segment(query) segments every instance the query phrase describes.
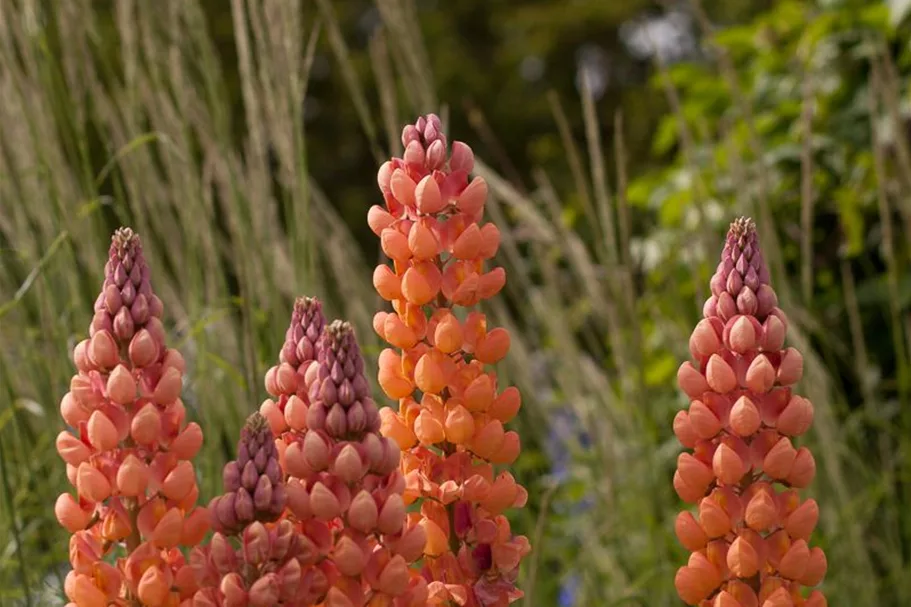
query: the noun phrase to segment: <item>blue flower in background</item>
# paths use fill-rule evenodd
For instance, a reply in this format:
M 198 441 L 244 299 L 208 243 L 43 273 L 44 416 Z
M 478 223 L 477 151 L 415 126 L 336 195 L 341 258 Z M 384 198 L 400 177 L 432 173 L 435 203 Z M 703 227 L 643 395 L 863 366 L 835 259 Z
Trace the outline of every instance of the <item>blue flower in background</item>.
M 561 483 L 569 479 L 572 460 L 572 449 L 574 444 L 583 449 L 589 448 L 591 442 L 590 437 L 583 427 L 574 411 L 567 406 L 556 411 L 550 418 L 550 430 L 546 446 L 546 450 L 551 463 L 551 474 L 556 482 Z M 560 607 L 573 607 L 576 603 L 580 583 L 579 576 L 575 572 L 563 581 L 559 594 L 558 603 Z M 558 502 L 554 504 L 555 509 L 574 514 L 586 511 L 593 506 L 593 497 L 586 495 L 580 500 Z

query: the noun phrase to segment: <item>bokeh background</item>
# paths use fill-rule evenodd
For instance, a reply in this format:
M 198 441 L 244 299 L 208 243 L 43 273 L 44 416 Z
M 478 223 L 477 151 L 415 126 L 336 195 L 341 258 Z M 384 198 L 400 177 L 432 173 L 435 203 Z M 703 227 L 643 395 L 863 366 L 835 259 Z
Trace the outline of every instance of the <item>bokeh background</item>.
M 805 440 L 816 456 L 819 474 L 809 491 L 823 509 L 817 539 L 831 565 L 824 588 L 834 606 L 911 606 L 911 117 L 908 0 L 715 0 L 667 2 L 636 0 L 0 0 L 0 605 L 62 605 L 60 582 L 66 571 L 67 536 L 54 519 L 53 502 L 68 485 L 53 439 L 63 427 L 57 408 L 73 372 L 70 351 L 86 335 L 112 229 L 126 223 L 142 234 L 155 288 L 164 299 L 170 339 L 188 361 L 183 402 L 207 432 L 199 467 L 203 500 L 214 495 L 241 422 L 264 399 L 263 372 L 275 362 L 294 296 L 323 297 L 330 315 L 353 321 L 373 367 L 380 347 L 369 322 L 381 304 L 370 285 L 379 245 L 366 226 L 366 210 L 380 199 L 375 180 L 378 164 L 401 149 L 399 129 L 423 112 L 441 112 L 451 138 L 471 144 L 492 191 L 488 217 L 501 227 L 508 289 L 487 311 L 513 332 L 513 350 L 499 372 L 523 391 L 525 404 L 517 424 L 525 446 L 516 473 L 531 492 L 529 506 L 512 518 L 535 548 L 521 571 L 527 606 L 677 606 L 673 574 L 686 557 L 672 533 L 680 503 L 670 484 L 679 448 L 670 428 L 675 412 L 686 404 L 674 379 L 700 312 L 728 223 L 741 213 L 755 217 L 780 299 L 792 322 L 788 342 L 803 351 L 807 370 L 799 389 L 816 404 L 816 424 Z

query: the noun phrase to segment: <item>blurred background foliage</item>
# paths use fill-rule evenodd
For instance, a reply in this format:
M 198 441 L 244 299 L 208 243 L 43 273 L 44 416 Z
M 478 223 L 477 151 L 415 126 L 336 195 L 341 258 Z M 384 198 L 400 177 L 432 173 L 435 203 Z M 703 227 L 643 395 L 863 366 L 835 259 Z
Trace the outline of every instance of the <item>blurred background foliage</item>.
M 824 588 L 833 604 L 861 607 L 911 605 L 911 244 L 911 128 L 908 1 L 821 0 L 664 2 L 587 0 L 161 0 L 0 0 L 0 605 L 60 605 L 67 536 L 54 520 L 52 503 L 68 483 L 53 441 L 63 426 L 56 408 L 74 370 L 68 354 L 87 329 L 112 229 L 126 223 L 139 230 L 170 321 L 171 341 L 189 361 L 183 400 L 208 433 L 199 468 L 203 500 L 214 495 L 241 421 L 264 397 L 261 375 L 275 361 L 294 296 L 306 293 L 324 298 L 331 315 L 352 319 L 373 365 L 380 347 L 369 322 L 380 305 L 369 281 L 379 248 L 365 221 L 367 207 L 379 200 L 375 177 L 380 161 L 400 151 L 399 130 L 421 112 L 441 112 L 452 138 L 472 144 L 492 191 L 488 217 L 502 227 L 508 291 L 487 310 L 514 333 L 513 351 L 499 372 L 525 394 L 518 426 L 525 445 L 516 469 L 532 497 L 513 522 L 536 547 L 521 574 L 527 605 L 678 605 L 672 576 L 685 557 L 672 532 L 679 501 L 669 483 L 679 449 L 670 428 L 674 413 L 686 403 L 674 383 L 729 221 L 741 213 L 756 218 L 777 291 L 791 322 L 789 338 L 806 356 L 802 390 L 816 405 L 817 421 L 807 440 L 820 466 L 811 494 L 823 508 L 818 538 L 831 564 Z

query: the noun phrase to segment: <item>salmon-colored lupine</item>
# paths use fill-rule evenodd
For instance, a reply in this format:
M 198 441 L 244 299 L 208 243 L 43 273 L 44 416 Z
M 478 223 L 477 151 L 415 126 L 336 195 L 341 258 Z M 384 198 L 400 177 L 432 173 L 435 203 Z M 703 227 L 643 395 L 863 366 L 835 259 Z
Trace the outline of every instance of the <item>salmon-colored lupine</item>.
M 247 419 L 237 446 L 238 458 L 225 466 L 223 474 L 224 494 L 213 499 L 209 507 L 216 532 L 208 546 L 194 548 L 190 559 L 199 589 L 192 600 L 195 607 L 266 607 L 281 606 L 308 607 L 316 604 L 327 592 L 333 572 L 328 562 L 324 562 L 332 543 L 328 528 L 312 529 L 286 515 L 287 490 L 274 439 L 266 419 L 258 411 Z M 234 536 L 239 548 L 231 541 Z
M 504 510 L 525 505 L 527 494 L 506 469 L 498 473 L 494 466 L 511 464 L 520 452 L 519 435 L 504 428 L 520 408 L 519 390 L 499 385 L 491 366 L 505 357 L 511 342 L 506 329 L 489 327 L 486 315 L 471 309 L 481 301 L 495 296 L 506 283 L 503 268 L 485 269 L 485 263 L 496 254 L 501 233 L 492 223 L 481 223 L 488 189 L 483 177 L 468 178 L 474 164 L 473 151 L 464 143 L 454 142 L 449 152 L 438 116 L 431 114 L 402 130 L 403 156 L 386 162 L 379 170 L 378 182 L 386 207 L 372 206 L 367 220 L 393 265 L 378 265 L 373 282 L 382 298 L 392 303 L 393 312 L 379 312 L 374 319 L 374 330 L 394 348 L 384 349 L 379 358 L 379 383 L 387 396 L 400 402 L 398 411 L 382 408 L 383 434 L 394 439 L 403 450 L 402 467 L 406 480 L 405 504 L 420 503 L 420 510 L 409 514 L 409 523 L 424 528 L 427 537 L 422 574 L 430 581 L 428 605 L 501 606 L 523 596 L 515 585 L 519 562 L 531 550 L 526 537 L 513 535 Z
M 289 503 L 287 517 L 300 523 L 303 531 L 331 538 L 325 554 L 330 587 L 324 598 L 326 606 L 369 605 L 424 606 L 427 583 L 408 566 L 420 557 L 425 540 L 423 528 L 405 527 L 404 481 L 398 467 L 400 451 L 395 441 L 379 436 L 380 417 L 364 374 L 364 362 L 351 325 L 337 320 L 327 327 L 320 303 L 316 298 L 297 299 L 278 363 L 266 373 L 266 388 L 273 398 L 262 403 L 261 412 L 270 422 L 287 480 Z
M 207 508 L 197 506 L 198 489 L 192 460 L 201 447 L 203 435 L 197 423 L 187 424 L 184 406 L 180 398 L 184 361 L 179 351 L 167 348 L 161 319 L 163 302 L 153 293 L 139 237 L 128 228 L 120 228 L 113 234 L 105 276 L 87 338 L 74 347 L 74 360 L 78 371 L 60 404 L 61 414 L 69 429 L 58 434 L 56 446 L 67 467 L 67 475 L 77 494 L 62 493 L 54 508 L 59 522 L 71 532 L 70 559 L 73 569 L 66 578 L 65 591 L 70 607 L 149 606 L 178 605 L 194 594 L 196 582 L 178 547 L 198 544 L 209 529 Z
M 826 599 L 819 590 L 803 591 L 822 582 L 828 565 L 822 549 L 807 544 L 819 517 L 818 505 L 812 498 L 802 502 L 796 491 L 809 485 L 815 476 L 815 462 L 807 447 L 795 447 L 791 439 L 808 431 L 813 419 L 813 404 L 791 390 L 804 371 L 802 357 L 796 349 L 783 347 L 788 322 L 779 307 L 759 245 L 755 225 L 750 219 L 740 218 L 731 224 L 718 268 L 710 283 L 712 294 L 704 306 L 704 319 L 698 323 L 689 341 L 694 363 L 685 362 L 678 371 L 678 384 L 692 401 L 688 410 L 679 412 L 674 421 L 675 434 L 688 451 L 680 454 L 673 484 L 682 500 L 696 505 L 696 513 L 683 511 L 676 520 L 676 536 L 691 553 L 688 564 L 678 570 L 675 581 L 679 595 L 687 604 L 708 607 L 825 607 Z

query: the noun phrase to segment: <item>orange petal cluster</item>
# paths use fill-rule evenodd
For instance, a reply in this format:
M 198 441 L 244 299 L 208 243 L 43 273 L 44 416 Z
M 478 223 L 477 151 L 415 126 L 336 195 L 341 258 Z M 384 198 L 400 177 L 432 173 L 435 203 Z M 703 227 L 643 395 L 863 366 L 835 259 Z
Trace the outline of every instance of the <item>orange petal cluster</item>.
M 522 399 L 515 387 L 501 387 L 491 366 L 506 357 L 511 337 L 504 328 L 489 327 L 486 316 L 470 308 L 496 295 L 506 283 L 503 268 L 485 269 L 485 263 L 497 253 L 501 233 L 492 223 L 481 223 L 488 189 L 483 177 L 468 178 L 474 163 L 473 151 L 464 143 L 454 141 L 449 152 L 439 118 L 432 114 L 403 129 L 404 156 L 384 163 L 377 174 L 386 207 L 373 206 L 367 220 L 393 265 L 380 264 L 374 274 L 374 285 L 382 298 L 392 303 L 393 312 L 380 311 L 373 320 L 377 334 L 392 346 L 380 353 L 378 382 L 387 396 L 400 402 L 398 412 L 382 408 L 382 435 L 393 439 L 403 451 L 401 467 L 406 479 L 405 504 L 420 503 L 420 509 L 408 515 L 409 523 L 425 529 L 424 574 L 429 581 L 429 605 L 505 605 L 523 596 L 515 586 L 519 562 L 530 550 L 528 539 L 513 535 L 503 511 L 526 504 L 527 494 L 509 472 L 495 467 L 513 463 L 520 452 L 520 436 L 504 427 L 517 413 Z
M 69 428 L 59 433 L 55 445 L 67 468 L 67 475 L 77 494 L 61 494 L 54 507 L 59 523 L 72 533 L 69 556 L 73 567 L 64 587 L 71 606 L 89 607 L 137 603 L 153 607 L 182 604 L 196 592 L 194 578 L 178 547 L 198 544 L 210 527 L 207 509 L 196 506 L 199 492 L 192 460 L 202 446 L 203 434 L 197 423 L 186 423 L 186 410 L 180 398 L 185 363 L 180 353 L 165 346 L 161 300 L 153 293 L 140 239 L 130 228 L 119 228 L 112 237 L 102 290 L 97 300 L 88 338 L 75 345 L 74 360 L 78 371 L 60 405 L 61 415 Z M 126 555 L 111 565 L 103 559 L 111 555 Z
M 827 598 L 818 590 L 804 591 L 822 582 L 828 565 L 822 549 L 807 544 L 820 514 L 815 500 L 801 501 L 797 490 L 811 484 L 817 467 L 808 448 L 795 446 L 792 439 L 808 431 L 813 419 L 813 404 L 791 390 L 804 371 L 802 357 L 795 348 L 783 348 L 788 321 L 779 307 L 761 251 L 753 221 L 742 217 L 731 224 L 718 268 L 711 282 L 712 295 L 704 305 L 704 316 L 691 335 L 690 349 L 694 362 L 685 362 L 678 371 L 678 384 L 691 400 L 688 410 L 680 411 L 674 419 L 674 432 L 687 451 L 680 455 L 673 483 L 680 498 L 696 506 L 695 512 L 685 510 L 676 517 L 676 533 L 680 542 L 692 553 L 687 564 L 677 571 L 675 582 L 678 593 L 687 604 L 708 607 L 825 607 Z

